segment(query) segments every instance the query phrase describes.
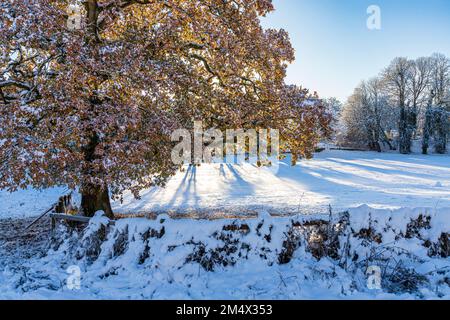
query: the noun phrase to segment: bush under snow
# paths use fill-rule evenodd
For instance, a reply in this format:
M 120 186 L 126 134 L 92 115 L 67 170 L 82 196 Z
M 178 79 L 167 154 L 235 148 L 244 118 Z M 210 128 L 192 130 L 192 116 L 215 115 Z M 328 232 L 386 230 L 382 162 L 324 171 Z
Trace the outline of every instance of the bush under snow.
M 24 259 L 21 271 L 8 268 L 0 272 L 0 291 L 3 297 L 25 297 L 41 298 L 186 299 L 298 299 L 337 298 L 341 299 L 404 298 L 439 298 L 450 299 L 450 287 L 449 210 L 441 209 L 437 211 L 428 209 L 377 210 L 364 206 L 345 213 L 315 216 L 273 217 L 264 212 L 257 219 L 239 220 L 175 220 L 161 214 L 156 220 L 136 219 L 117 220 L 114 225 L 101 214 L 97 215 L 86 229 L 78 232 L 61 229 L 57 237 L 51 241 L 48 253 L 44 257 Z M 69 290 L 66 285 L 67 268 L 74 265 L 81 268 L 81 290 Z M 375 267 L 381 271 L 381 289 L 368 289 L 368 273 Z

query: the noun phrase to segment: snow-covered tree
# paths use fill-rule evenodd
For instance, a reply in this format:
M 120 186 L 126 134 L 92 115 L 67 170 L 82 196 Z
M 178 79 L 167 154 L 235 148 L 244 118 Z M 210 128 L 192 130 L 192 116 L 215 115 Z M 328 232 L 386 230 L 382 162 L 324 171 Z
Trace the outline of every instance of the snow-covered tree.
M 392 128 L 392 115 L 395 111 L 389 106 L 387 93 L 383 90 L 383 82 L 378 78 L 374 78 L 366 82 L 364 80 L 356 89 L 345 105 L 342 114 L 342 120 L 344 127 L 344 136 L 341 144 L 348 144 L 351 146 L 367 147 L 371 150 L 377 151 L 381 151 L 383 146 L 387 146 L 392 149 L 393 147 L 386 133 Z
M 422 150 L 425 155 L 433 141 L 437 153 L 445 152 L 449 133 L 448 122 L 448 112 L 450 112 L 450 60 L 441 54 L 435 54 L 430 57 L 422 57 L 412 60 L 405 58 L 397 58 L 383 71 L 378 79 L 361 83 L 347 103 L 341 118 L 345 125 L 347 130 L 342 142 L 363 142 L 375 146 L 370 148 L 375 150 L 379 149 L 374 141 L 389 142 L 385 136 L 392 128 L 392 123 L 397 121 L 398 135 L 398 141 L 400 152 L 406 154 L 411 152 L 412 140 L 422 133 Z M 375 123 L 384 123 L 381 130 L 377 131 L 373 129 L 380 126 Z M 383 102 L 381 104 L 373 101 Z M 381 101 L 377 97 L 382 97 Z M 381 114 L 381 118 L 376 116 Z
M 331 97 L 329 98 L 321 99 L 322 103 L 322 104 L 329 114 L 330 114 L 332 118 L 331 125 L 332 133 L 332 137 L 329 139 L 333 139 L 335 140 L 337 135 L 342 131 L 341 121 L 340 120 L 342 115 L 343 105 L 341 101 L 335 97 Z
M 432 61 L 433 65 L 431 78 L 432 86 L 435 97 L 435 103 L 436 107 L 434 109 L 433 116 L 435 130 L 434 131 L 434 135 L 435 153 L 446 153 L 450 127 L 450 59 L 443 54 L 435 53 L 432 57 Z
M 434 144 L 435 152 L 439 154 L 445 154 L 447 151 L 447 146 L 449 134 L 450 126 L 449 117 L 450 119 L 450 114 L 443 105 L 441 105 L 436 107 L 433 111 L 434 136 Z
M 343 127 L 343 133 L 338 136 L 338 144 L 343 146 L 352 147 L 366 147 L 368 144 L 367 138 L 368 136 L 366 128 L 365 130 L 366 121 L 366 117 L 363 103 L 362 92 L 358 86 L 352 95 L 347 100 L 343 108 L 340 121 Z
M 449 97 L 450 87 L 450 60 L 442 54 L 435 53 L 430 59 L 430 90 L 429 99 L 426 110 L 423 131 L 423 139 L 422 150 L 424 154 L 428 153 L 431 138 L 433 137 L 435 153 L 446 153 L 450 126 L 450 101 Z
M 412 66 L 411 73 L 411 84 L 409 96 L 411 103 L 409 122 L 410 127 L 414 130 L 413 134 L 416 135 L 417 131 L 418 121 L 422 113 L 423 115 L 423 108 L 427 106 L 425 106 L 430 87 L 431 80 L 432 66 L 432 59 L 428 57 L 421 57 L 411 62 Z
M 384 71 L 383 75 L 386 86 L 391 95 L 392 99 L 399 109 L 399 122 L 398 126 L 399 138 L 399 151 L 403 154 L 407 154 L 411 152 L 412 138 L 414 132 L 416 128 L 414 109 L 411 108 L 410 101 L 408 101 L 408 91 L 411 86 L 413 75 L 414 66 L 412 62 L 406 58 L 400 57 L 394 59 L 389 66 Z
M 450 89 L 450 59 L 444 55 L 439 53 L 434 53 L 431 58 L 432 69 L 431 74 L 431 86 L 435 96 L 434 101 L 434 105 L 441 105 L 447 102 L 446 100 Z
M 428 154 L 428 151 L 430 143 L 430 139 L 433 133 L 433 108 L 434 92 L 435 91 L 431 90 L 426 108 L 424 118 L 422 134 L 422 153 L 424 154 Z
M 0 6 L 0 189 L 16 190 L 21 187 L 33 186 L 37 188 L 65 185 L 81 191 L 83 214 L 90 216 L 100 209 L 112 216 L 109 195 L 118 196 L 130 189 L 137 197 L 141 189 L 156 185 L 163 185 L 176 169 L 170 158 L 172 147 L 169 136 L 174 129 L 192 126 L 192 120 L 199 119 L 207 126 L 220 128 L 255 127 L 278 128 L 306 124 L 304 128 L 284 132 L 284 142 L 291 145 L 294 154 L 310 155 L 312 143 L 298 143 L 298 134 L 302 134 L 300 142 L 315 136 L 318 123 L 326 124 L 323 109 L 314 105 L 294 110 L 293 94 L 284 85 L 287 64 L 295 58 L 287 33 L 283 30 L 263 30 L 258 19 L 274 9 L 270 0 L 201 1 L 179 0 L 83 0 L 76 15 L 68 11 L 68 0 L 3 0 Z M 296 94 L 294 99 L 304 99 Z

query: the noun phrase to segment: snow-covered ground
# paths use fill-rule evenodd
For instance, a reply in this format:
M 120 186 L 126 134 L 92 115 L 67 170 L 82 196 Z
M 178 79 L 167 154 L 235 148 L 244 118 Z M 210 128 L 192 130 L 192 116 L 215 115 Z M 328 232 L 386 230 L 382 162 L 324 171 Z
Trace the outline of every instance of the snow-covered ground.
M 67 188 L 59 187 L 61 188 L 51 188 L 43 190 L 39 190 L 31 189 L 21 190 L 11 193 L 4 190 L 0 192 L 0 219 L 9 218 L 23 218 L 36 216 L 48 210 L 61 196 L 65 195 L 69 192 Z
M 180 172 L 172 178 L 165 189 L 155 188 L 141 192 L 142 200 L 135 200 L 129 193 L 125 196 L 123 204 L 114 203 L 115 211 L 126 213 L 173 210 L 182 211 L 189 209 L 209 209 L 216 208 L 228 211 L 238 211 L 243 208 L 264 207 L 269 210 L 285 212 L 290 211 L 297 213 L 315 213 L 328 211 L 329 204 L 336 210 L 342 210 L 367 204 L 372 207 L 393 209 L 403 207 L 450 207 L 450 155 L 441 156 L 405 155 L 390 153 L 336 151 L 327 151 L 315 155 L 314 160 L 301 160 L 297 166 L 291 168 L 289 158 L 282 162 L 276 175 L 266 168 L 258 168 L 247 163 L 242 166 L 217 164 L 203 165 L 196 168 L 187 168 L 185 172 Z
M 280 164 L 279 171 L 275 174 L 269 169 L 246 164 L 242 166 L 222 164 L 203 165 L 195 168 L 186 168 L 185 172 L 178 172 L 169 182 L 166 188 L 154 188 L 142 191 L 140 200 L 136 200 L 129 194 L 125 194 L 123 203 L 115 202 L 113 206 L 115 211 L 121 213 L 147 213 L 155 211 L 165 211 L 214 210 L 241 213 L 248 209 L 259 209 L 263 208 L 276 212 L 310 213 L 327 212 L 329 204 L 336 210 L 343 210 L 365 204 L 375 208 L 426 207 L 437 208 L 450 207 L 450 155 L 404 155 L 389 153 L 334 151 L 327 151 L 316 154 L 313 160 L 302 160 L 296 167 L 290 167 L 288 158 Z M 38 215 L 56 201 L 58 197 L 67 192 L 65 188 L 53 188 L 44 191 L 24 190 L 10 194 L 5 191 L 0 191 L 0 218 L 15 216 L 21 217 Z
M 450 299 L 450 266 L 448 240 L 450 209 L 430 210 L 426 209 L 377 210 L 364 206 L 346 213 L 329 216 L 300 215 L 289 217 L 271 217 L 263 212 L 258 218 L 243 220 L 214 220 L 170 219 L 166 214 L 155 220 L 138 218 L 122 219 L 110 228 L 108 218 L 97 215 L 82 233 L 61 233 L 59 238 L 50 241 L 41 235 L 21 240 L 27 244 L 20 251 L 11 250 L 17 242 L 9 239 L 0 249 L 0 299 L 248 299 Z
M 391 153 L 324 151 L 311 160 L 303 160 L 295 167 L 289 166 L 289 159 L 284 160 L 275 174 L 269 168 L 257 168 L 248 164 L 242 166 L 218 164 L 189 168 L 173 177 L 165 189 L 155 188 L 142 192 L 142 199 L 136 201 L 127 193 L 123 203 L 114 202 L 114 211 L 124 213 L 147 213 L 157 211 L 190 212 L 188 211 L 248 213 L 255 210 L 257 218 L 233 220 L 227 219 L 214 220 L 172 219 L 164 215 L 155 220 L 134 218 L 119 220 L 109 232 L 99 231 L 105 218 L 94 218 L 85 233 L 64 234 L 60 240 L 51 239 L 48 220 L 40 221 L 31 231 L 24 233 L 24 228 L 39 214 L 46 210 L 62 195 L 67 193 L 66 188 L 53 188 L 45 191 L 27 190 L 14 193 L 0 192 L 0 299 L 36 298 L 41 299 L 168 299 L 370 299 L 437 298 L 450 299 L 450 264 L 448 248 L 450 224 L 450 156 L 402 155 Z M 367 269 L 371 266 L 381 267 L 383 274 L 383 289 L 371 290 L 367 285 Z M 81 271 L 81 290 L 69 290 L 66 283 L 72 274 L 66 269 L 74 266 Z M 329 205 L 333 208 L 334 219 L 340 219 L 338 214 L 350 208 L 348 224 L 334 221 L 331 228 L 321 224 L 327 221 Z M 290 217 L 273 217 L 268 213 L 291 213 Z M 284 251 L 290 260 L 279 263 Z M 229 227 L 248 225 L 247 231 Z M 331 233 L 335 240 L 330 244 L 330 235 L 323 232 Z M 344 225 L 348 225 L 345 230 L 335 231 Z

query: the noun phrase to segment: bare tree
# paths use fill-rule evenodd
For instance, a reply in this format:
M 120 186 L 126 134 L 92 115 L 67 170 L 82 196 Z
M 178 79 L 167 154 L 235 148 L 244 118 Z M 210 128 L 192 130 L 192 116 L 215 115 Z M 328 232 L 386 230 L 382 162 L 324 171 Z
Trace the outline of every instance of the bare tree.
M 335 139 L 337 134 L 341 129 L 340 127 L 341 123 L 340 121 L 343 107 L 343 105 L 341 101 L 335 97 L 331 97 L 329 98 L 321 99 L 322 104 L 327 111 L 331 116 L 332 117 L 331 124 L 332 134 L 330 138 L 330 139 L 334 140 Z
M 374 78 L 366 82 L 364 80 L 355 90 L 354 94 L 350 97 L 346 104 L 342 113 L 342 118 L 346 132 L 344 139 L 351 144 L 362 145 L 366 145 L 370 150 L 382 152 L 382 145 L 386 145 L 393 150 L 393 147 L 386 134 L 386 129 L 389 125 L 392 111 L 388 103 L 388 99 L 383 87 L 383 82 L 378 78 Z
M 432 63 L 431 84 L 434 95 L 433 120 L 434 146 L 435 152 L 441 154 L 446 153 L 447 149 L 448 136 L 449 132 L 449 111 L 447 110 L 449 102 L 447 100 L 448 94 L 450 90 L 450 59 L 444 55 L 439 53 L 432 54 Z
M 383 73 L 383 78 L 391 96 L 394 102 L 400 109 L 399 130 L 399 148 L 401 154 L 411 154 L 412 136 L 415 129 L 414 116 L 408 101 L 408 91 L 411 86 L 413 75 L 413 65 L 411 61 L 406 58 L 399 57 L 394 59 L 389 66 Z
M 432 65 L 431 78 L 431 83 L 435 98 L 434 99 L 435 105 L 440 105 L 444 104 L 449 93 L 450 87 L 450 59 L 444 55 L 439 53 L 436 53 L 432 55 L 431 61 Z
M 345 135 L 341 135 L 343 142 L 349 141 L 368 144 L 370 149 L 375 150 L 381 149 L 380 143 L 389 144 L 388 133 L 394 121 L 398 127 L 398 143 L 401 154 L 410 154 L 412 147 L 412 139 L 418 134 L 422 133 L 422 153 L 427 154 L 432 141 L 436 153 L 446 153 L 450 126 L 450 60 L 442 54 L 435 54 L 430 57 L 422 57 L 412 60 L 405 58 L 395 58 L 379 77 L 361 83 L 347 102 L 342 113 L 341 120 L 344 124 Z M 420 124 L 421 130 L 417 130 Z
M 432 135 L 433 125 L 433 108 L 434 92 L 435 91 L 431 90 L 426 108 L 425 115 L 424 123 L 422 133 L 422 153 L 424 154 L 428 154 L 429 145 L 431 136 Z
M 427 96 L 429 96 L 429 91 L 431 79 L 432 67 L 432 59 L 428 57 L 421 57 L 411 62 L 412 66 L 411 72 L 411 81 L 410 94 L 411 98 L 412 106 L 410 111 L 409 122 L 410 127 L 416 130 L 412 133 L 415 135 L 417 131 L 417 126 L 419 115 L 426 102 Z
M 349 97 L 344 106 L 342 112 L 341 116 L 341 120 L 343 128 L 343 132 L 342 136 L 338 142 L 340 145 L 354 147 L 364 147 L 367 143 L 367 131 L 365 130 L 366 126 L 365 119 L 366 121 L 365 112 L 362 102 L 363 98 L 362 97 L 363 93 L 360 86 L 354 89 L 354 93 Z

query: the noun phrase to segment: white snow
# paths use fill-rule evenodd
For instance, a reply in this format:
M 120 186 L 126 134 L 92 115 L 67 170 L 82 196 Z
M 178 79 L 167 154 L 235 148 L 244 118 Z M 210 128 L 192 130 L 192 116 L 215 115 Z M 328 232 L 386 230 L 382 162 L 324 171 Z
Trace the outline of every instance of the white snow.
M 450 207 L 450 155 L 428 155 L 403 155 L 391 153 L 336 151 L 326 151 L 316 154 L 313 160 L 301 160 L 297 166 L 291 168 L 289 159 L 283 160 L 277 174 L 266 168 L 258 168 L 249 164 L 241 165 L 211 164 L 185 168 L 185 172 L 178 172 L 169 182 L 166 188 L 154 188 L 141 192 L 142 200 L 135 200 L 131 194 L 126 194 L 123 203 L 117 202 L 113 204 L 115 212 L 132 213 L 160 211 L 179 211 L 209 209 L 215 208 L 230 211 L 253 208 L 274 211 L 302 213 L 310 213 L 327 212 L 329 204 L 336 210 L 341 210 L 366 205 L 376 208 L 392 209 L 404 207 L 430 207 L 435 208 Z
M 69 192 L 67 188 L 60 187 L 58 188 L 52 188 L 40 191 L 30 188 L 24 190 L 20 190 L 12 193 L 5 191 L 0 191 L 0 219 L 14 217 L 19 218 L 36 216 L 46 211 L 62 196 Z
M 119 220 L 110 231 L 95 261 L 89 263 L 84 253 L 80 257 L 74 254 L 91 234 L 97 239 L 96 231 L 107 222 L 104 217 L 96 216 L 80 240 L 73 234 L 55 251 L 51 249 L 46 257 L 35 256 L 0 267 L 0 299 L 210 299 L 437 299 L 450 299 L 450 288 L 443 280 L 450 272 L 450 262 L 448 258 L 429 257 L 421 239 L 427 239 L 434 243 L 443 232 L 449 232 L 448 216 L 450 209 L 443 209 L 432 212 L 426 209 L 406 210 L 375 210 L 365 206 L 350 210 L 350 227 L 355 231 L 372 226 L 375 232 L 382 234 L 383 240 L 381 244 L 364 244 L 364 240 L 356 237 L 349 238 L 351 254 L 346 268 L 342 267 L 341 261 L 326 257 L 318 260 L 307 251 L 303 242 L 296 251 L 289 263 L 281 265 L 276 262 L 288 229 L 294 221 L 305 222 L 322 217 L 304 216 L 277 218 L 267 216 L 246 220 L 250 231 L 245 233 L 222 231 L 225 226 L 244 222 L 228 220 L 173 220 L 166 216 L 162 219 L 152 220 L 135 218 Z M 387 275 L 403 265 L 427 277 L 426 283 L 420 285 L 416 291 L 397 295 L 384 289 L 372 290 L 367 286 L 366 261 L 372 255 L 370 265 L 381 266 Z M 228 259 L 233 258 L 237 264 L 224 266 L 217 262 L 212 273 L 207 271 L 197 262 L 187 261 L 188 256 L 204 245 L 207 259 L 209 251 L 224 247 L 224 240 L 213 235 L 222 232 L 231 236 L 232 242 L 239 248 L 237 252 L 218 254 Z M 420 214 L 431 216 L 431 228 L 420 230 L 420 238 L 395 238 L 406 231 L 406 224 Z M 66 271 L 73 266 L 80 267 L 80 290 L 71 290 L 66 286 L 72 275 Z M 164 230 L 162 237 L 143 237 L 150 230 Z M 149 251 L 146 260 L 139 262 L 147 246 Z M 251 246 L 247 252 L 241 245 L 245 243 Z M 119 241 L 121 233 L 127 238 L 125 242 Z M 359 254 L 356 260 L 351 258 L 354 252 Z M 264 240 L 267 234 L 271 235 L 271 241 Z M 341 241 L 345 245 L 347 237 L 343 235 Z M 347 249 L 341 246 L 340 255 Z M 125 248 L 117 253 L 119 247 Z
M 154 212 L 202 210 L 241 213 L 249 209 L 266 210 L 270 212 L 293 213 L 312 213 L 327 212 L 329 204 L 335 211 L 366 205 L 376 208 L 387 209 L 424 207 L 437 208 L 450 207 L 450 155 L 404 155 L 390 153 L 335 151 L 326 151 L 316 154 L 313 160 L 301 160 L 297 166 L 291 167 L 289 157 L 281 162 L 278 173 L 274 174 L 270 168 L 258 168 L 249 164 L 240 165 L 210 164 L 192 168 L 186 167 L 184 172 L 179 172 L 171 178 L 166 188 L 152 188 L 141 192 L 142 199 L 137 200 L 129 193 L 124 194 L 124 203 L 117 202 L 113 203 L 114 211 L 120 213 L 145 213 Z M 10 193 L 0 190 L 0 218 L 13 217 L 36 216 L 53 204 L 59 197 L 68 191 L 63 188 L 53 188 L 43 191 L 38 191 L 31 189 Z
M 220 210 L 244 213 L 253 208 L 257 218 L 242 220 L 173 220 L 166 214 L 161 214 L 156 221 L 135 218 L 119 220 L 102 245 L 99 259 L 91 264 L 73 257 L 81 241 L 89 241 L 88 235 L 107 223 L 107 218 L 97 215 L 92 221 L 81 240 L 74 234 L 57 250 L 43 257 L 32 253 L 33 244 L 19 252 L 5 252 L 6 248 L 0 245 L 0 299 L 169 299 L 392 299 L 437 298 L 450 299 L 449 287 L 442 280 L 450 271 L 449 258 L 429 257 L 423 238 L 436 243 L 443 232 L 450 231 L 450 155 L 402 155 L 391 153 L 327 151 L 315 155 L 313 160 L 302 160 L 296 167 L 291 167 L 289 159 L 284 160 L 275 174 L 269 168 L 258 168 L 251 165 L 205 165 L 180 172 L 169 181 L 167 188 L 154 188 L 143 191 L 141 200 L 136 200 L 126 193 L 123 203 L 114 202 L 114 211 L 124 213 L 139 213 L 199 210 L 207 211 Z M 389 261 L 402 261 L 406 267 L 426 276 L 429 282 L 413 294 L 406 293 L 398 295 L 378 290 L 368 290 L 365 284 L 367 277 L 359 266 L 345 270 L 334 260 L 327 258 L 316 260 L 302 245 L 295 253 L 291 262 L 285 265 L 276 264 L 291 219 L 326 219 L 329 204 L 335 213 L 350 209 L 351 228 L 356 231 L 370 226 L 383 237 L 383 244 L 365 247 L 363 240 L 353 237 L 350 242 L 352 250 L 359 253 L 359 262 L 377 250 Z M 223 246 L 223 242 L 212 235 L 233 223 L 247 223 L 252 231 L 238 239 L 252 246 L 248 259 L 238 259 L 234 267 L 217 266 L 214 272 L 207 272 L 197 262 L 186 263 L 186 259 L 197 247 L 200 242 L 211 250 Z M 10 194 L 5 191 L 0 191 L 0 218 L 37 216 L 68 191 L 63 188 L 53 188 L 45 191 L 25 190 Z M 430 226 L 421 230 L 419 238 L 407 239 L 398 235 L 405 235 L 407 223 L 422 214 L 432 217 Z M 70 291 L 65 285 L 68 278 L 67 267 L 78 265 L 82 271 L 81 290 Z M 165 226 L 165 235 L 160 239 L 142 240 L 142 234 L 149 228 L 157 229 Z M 128 233 L 128 245 L 123 253 L 117 256 L 113 254 L 120 233 Z M 150 248 L 149 256 L 142 265 L 137 263 L 147 244 Z M 270 214 L 275 212 L 296 214 L 289 217 L 274 218 Z M 261 221 L 266 221 L 257 232 L 253 232 Z M 267 253 L 267 260 L 260 258 L 261 251 Z M 271 233 L 270 244 L 263 237 Z

